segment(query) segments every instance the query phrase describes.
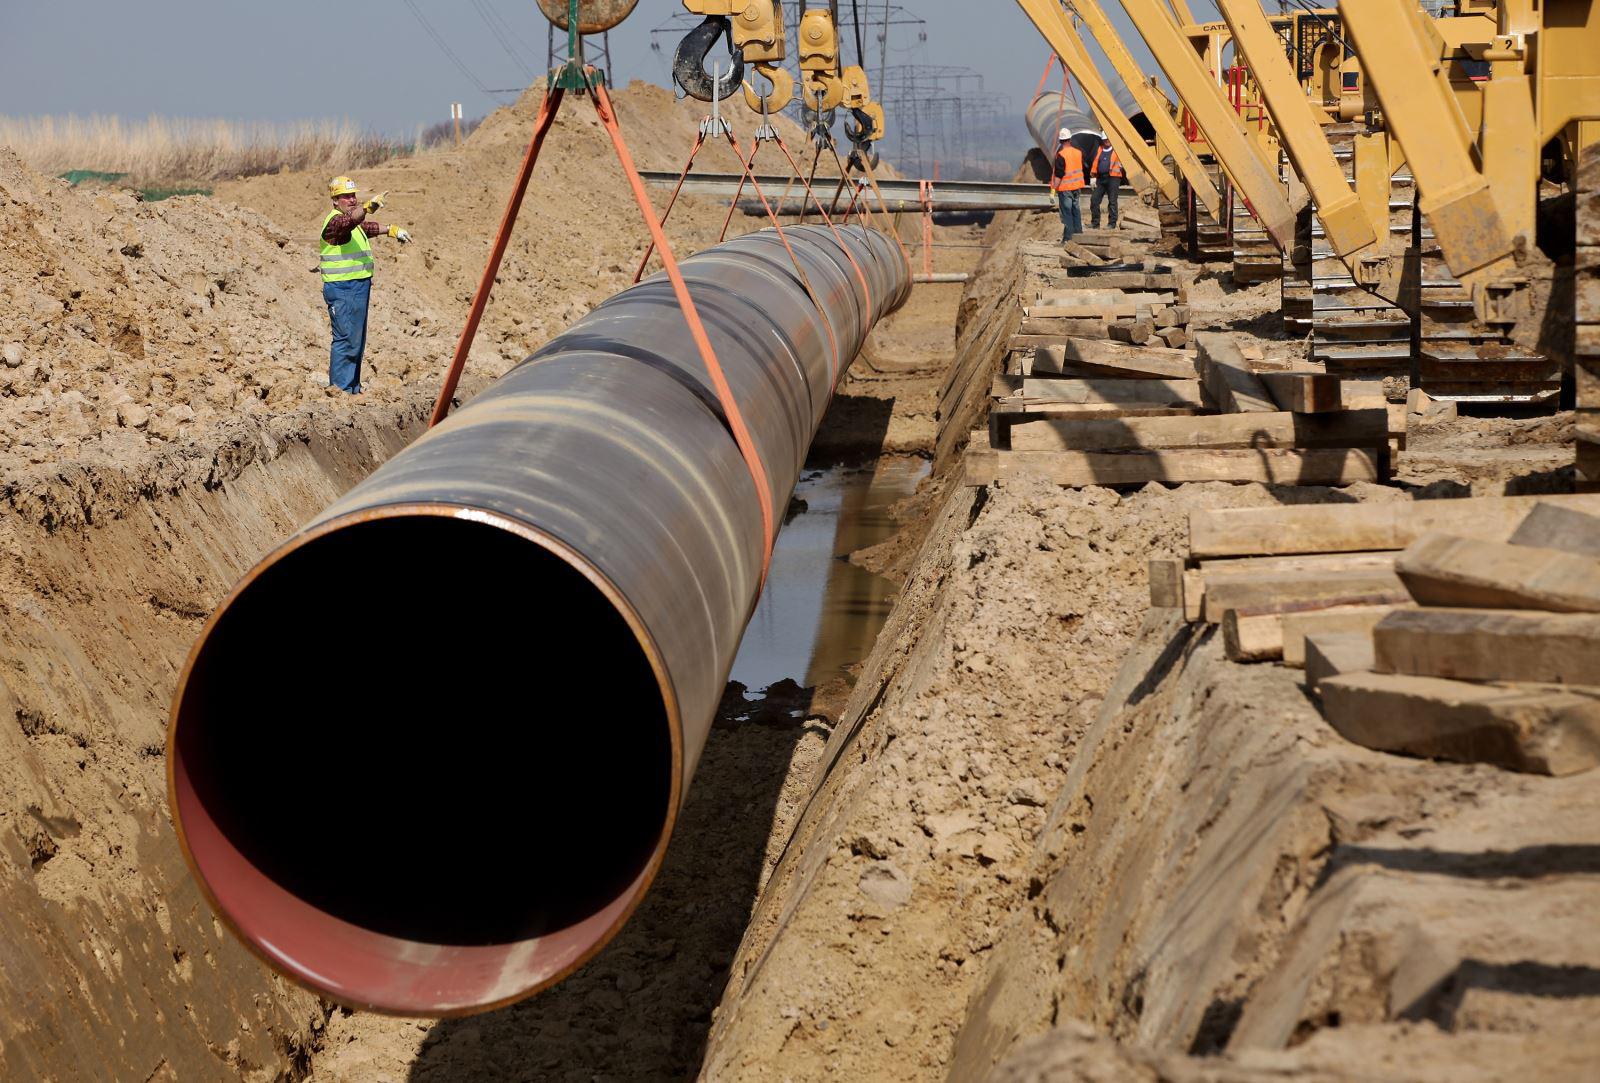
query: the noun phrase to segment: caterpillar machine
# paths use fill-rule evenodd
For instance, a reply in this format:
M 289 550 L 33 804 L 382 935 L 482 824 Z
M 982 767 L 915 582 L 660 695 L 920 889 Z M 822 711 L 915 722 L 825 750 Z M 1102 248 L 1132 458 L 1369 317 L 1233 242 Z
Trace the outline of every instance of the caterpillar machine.
M 1174 115 L 1195 156 L 1218 171 L 1239 265 L 1240 209 L 1248 209 L 1259 234 L 1281 254 L 1289 327 L 1312 334 L 1314 353 L 1334 371 L 1401 372 L 1429 393 L 1470 403 L 1537 403 L 1558 393 L 1579 405 L 1579 474 L 1600 481 L 1600 352 L 1594 258 L 1595 160 L 1600 127 L 1600 0 L 1464 0 L 1426 10 L 1407 0 L 1342 0 L 1336 8 L 1309 8 L 1269 17 L 1256 0 L 1217 0 L 1222 23 L 1195 24 L 1183 0 L 1124 0 L 1125 11 L 1176 92 Z M 1072 23 L 1059 0 L 1017 0 L 1075 76 L 1089 62 L 1062 31 Z M 1114 65 L 1125 51 L 1095 0 L 1068 0 Z M 1155 150 L 1182 172 L 1183 159 L 1159 139 Z M 1194 186 L 1185 173 L 1183 200 L 1194 203 Z

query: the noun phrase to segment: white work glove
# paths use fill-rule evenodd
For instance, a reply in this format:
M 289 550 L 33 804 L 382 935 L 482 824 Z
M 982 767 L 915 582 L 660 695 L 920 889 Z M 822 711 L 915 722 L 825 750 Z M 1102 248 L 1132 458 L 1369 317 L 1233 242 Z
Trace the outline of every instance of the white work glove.
M 389 236 L 403 245 L 408 244 L 412 242 L 412 237 L 408 231 L 398 226 L 390 226 L 388 232 Z
M 376 214 L 386 203 L 387 191 L 373 196 L 363 205 L 368 214 Z

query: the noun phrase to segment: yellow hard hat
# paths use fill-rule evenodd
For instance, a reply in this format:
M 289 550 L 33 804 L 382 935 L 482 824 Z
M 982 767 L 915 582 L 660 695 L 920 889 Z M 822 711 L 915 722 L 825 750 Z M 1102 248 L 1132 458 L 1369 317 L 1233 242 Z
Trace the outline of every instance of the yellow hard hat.
M 354 194 L 358 193 L 358 188 L 354 180 L 347 176 L 340 176 L 332 179 L 329 183 L 329 189 L 330 197 L 336 197 L 341 195 Z

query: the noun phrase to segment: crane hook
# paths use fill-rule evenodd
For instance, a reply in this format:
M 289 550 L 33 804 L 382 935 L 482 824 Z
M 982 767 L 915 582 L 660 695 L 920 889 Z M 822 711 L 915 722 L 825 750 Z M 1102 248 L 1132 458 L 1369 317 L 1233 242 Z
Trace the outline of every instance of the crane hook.
M 689 96 L 704 102 L 725 100 L 741 88 L 744 71 L 743 55 L 732 49 L 732 23 L 726 16 L 708 16 L 703 22 L 685 35 L 676 51 L 673 64 L 674 82 Z M 704 66 L 705 59 L 719 38 L 727 36 L 732 57 L 730 67 L 716 80 L 706 72 Z

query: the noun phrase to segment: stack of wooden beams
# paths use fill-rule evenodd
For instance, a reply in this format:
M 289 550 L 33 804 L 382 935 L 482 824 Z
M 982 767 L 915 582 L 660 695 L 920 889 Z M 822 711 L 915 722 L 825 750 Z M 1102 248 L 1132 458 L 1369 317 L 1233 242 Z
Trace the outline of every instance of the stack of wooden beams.
M 1305 670 L 1307 688 L 1319 697 L 1328 722 L 1345 737 L 1373 749 L 1563 775 L 1600 764 L 1600 494 L 1210 510 L 1191 514 L 1188 555 L 1150 562 L 1151 605 L 1182 609 L 1189 620 L 1220 626 L 1227 657 L 1238 662 L 1274 662 Z
M 1296 484 L 1336 484 L 1384 480 L 1388 477 L 1391 418 L 1387 408 L 1347 408 L 1338 376 L 1297 368 L 1291 362 L 1249 358 L 1229 334 L 1200 333 L 1195 352 L 1072 335 L 1034 346 L 1031 360 L 994 380 L 987 448 L 975 441 L 967 454 L 967 484 L 984 485 L 1022 470 L 1064 485 L 1138 485 L 1150 482 L 1254 481 Z

